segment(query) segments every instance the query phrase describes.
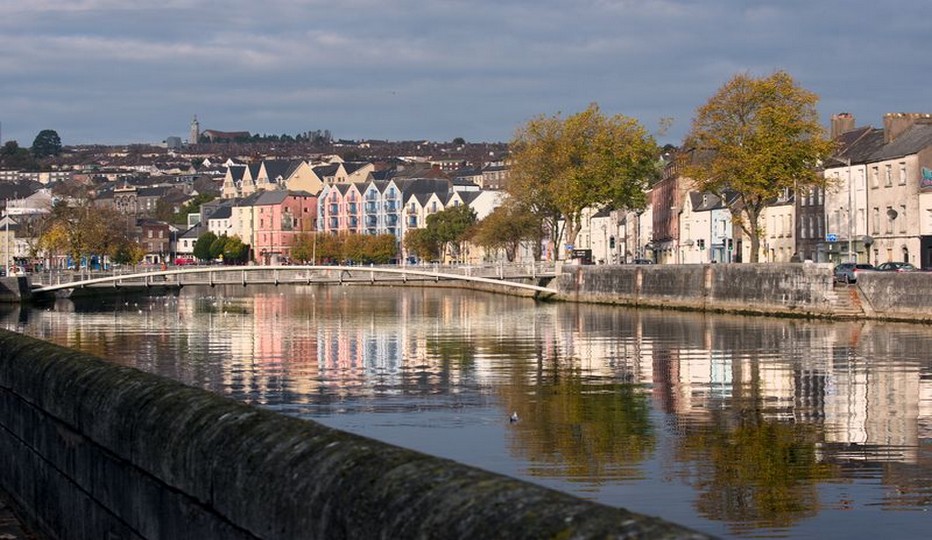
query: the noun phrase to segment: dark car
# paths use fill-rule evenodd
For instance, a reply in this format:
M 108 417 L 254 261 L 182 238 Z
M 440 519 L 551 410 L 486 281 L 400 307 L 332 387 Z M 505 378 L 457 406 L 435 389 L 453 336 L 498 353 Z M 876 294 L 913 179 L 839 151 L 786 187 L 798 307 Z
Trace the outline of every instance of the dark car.
M 880 271 L 897 272 L 910 272 L 915 271 L 918 269 L 910 263 L 904 262 L 886 262 L 877 266 L 876 270 Z
M 851 262 L 838 264 L 834 269 L 834 278 L 836 282 L 851 283 L 855 283 L 857 280 L 857 276 L 858 272 L 877 270 L 873 265 L 865 263 L 849 263 Z
M 647 259 L 640 258 L 632 260 L 632 264 L 654 264 L 653 260 Z

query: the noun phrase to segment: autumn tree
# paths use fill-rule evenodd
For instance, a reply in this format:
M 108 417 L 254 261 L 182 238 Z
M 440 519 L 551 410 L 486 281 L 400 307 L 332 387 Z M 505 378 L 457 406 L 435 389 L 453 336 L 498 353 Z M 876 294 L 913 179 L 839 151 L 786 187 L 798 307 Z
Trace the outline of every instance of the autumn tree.
M 299 233 L 295 238 L 291 247 L 291 259 L 305 264 L 311 262 L 315 258 L 316 252 L 315 237 L 317 233 Z
M 790 191 L 820 185 L 825 181 L 816 174 L 816 165 L 832 153 L 833 145 L 825 136 L 816 108 L 819 96 L 798 86 L 790 75 L 780 71 L 766 77 L 754 78 L 746 74 L 736 75 L 699 108 L 686 139 L 682 172 L 691 179 L 696 190 L 715 194 L 728 203 L 734 221 L 751 240 L 750 262 L 759 262 L 760 239 L 764 232 L 760 219 L 766 205 Z M 734 196 L 726 197 L 725 192 L 732 192 Z
M 421 260 L 429 261 L 438 259 L 440 254 L 440 243 L 432 233 L 427 229 L 422 228 L 410 230 L 405 234 L 403 242 L 406 251 Z
M 540 220 L 525 207 L 510 199 L 496 209 L 484 219 L 478 222 L 472 240 L 475 244 L 491 250 L 503 249 L 507 258 L 508 262 L 513 262 L 522 243 L 530 241 L 539 249 L 542 232 Z
M 581 229 L 583 212 L 588 208 L 638 208 L 643 206 L 645 198 L 644 192 L 650 180 L 658 174 L 658 151 L 655 141 L 636 120 L 620 115 L 606 117 L 595 103 L 585 110 L 565 118 L 558 114 L 551 117 L 539 116 L 520 127 L 510 145 L 512 165 L 506 190 L 539 217 L 550 232 L 555 244 L 562 235 L 568 244 L 574 244 Z

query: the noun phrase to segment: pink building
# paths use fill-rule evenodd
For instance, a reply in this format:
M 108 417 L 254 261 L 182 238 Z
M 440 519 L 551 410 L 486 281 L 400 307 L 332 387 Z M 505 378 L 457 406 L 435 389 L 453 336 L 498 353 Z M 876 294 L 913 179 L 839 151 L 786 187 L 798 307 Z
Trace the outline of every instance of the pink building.
M 278 264 L 290 260 L 292 247 L 297 236 L 303 233 L 308 234 L 313 233 L 316 228 L 317 204 L 317 197 L 307 192 L 299 191 L 265 191 L 257 194 L 252 205 L 253 243 L 253 253 L 256 261 L 261 265 Z

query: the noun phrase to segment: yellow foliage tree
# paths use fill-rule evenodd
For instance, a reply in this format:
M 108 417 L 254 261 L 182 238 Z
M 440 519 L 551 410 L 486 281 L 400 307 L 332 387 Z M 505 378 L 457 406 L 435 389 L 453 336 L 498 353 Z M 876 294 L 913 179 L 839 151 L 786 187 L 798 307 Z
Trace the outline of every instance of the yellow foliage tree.
M 750 262 L 758 262 L 760 241 L 763 231 L 760 218 L 765 206 L 791 190 L 819 185 L 824 181 L 816 172 L 817 165 L 832 153 L 833 143 L 826 138 L 816 110 L 818 96 L 798 86 L 789 74 L 780 71 L 766 77 L 754 78 L 746 74 L 736 75 L 702 106 L 698 110 L 685 144 L 686 150 L 681 169 L 699 191 L 716 194 L 729 204 L 733 219 L 751 240 Z
M 556 241 L 562 234 L 568 243 L 573 244 L 581 228 L 582 212 L 588 208 L 636 208 L 644 206 L 644 191 L 650 180 L 656 176 L 658 151 L 655 141 L 636 120 L 620 115 L 606 117 L 595 103 L 583 111 L 565 118 L 558 115 L 532 119 L 518 130 L 510 146 L 512 163 L 507 192 L 541 218 Z M 565 231 L 558 229 L 562 219 Z

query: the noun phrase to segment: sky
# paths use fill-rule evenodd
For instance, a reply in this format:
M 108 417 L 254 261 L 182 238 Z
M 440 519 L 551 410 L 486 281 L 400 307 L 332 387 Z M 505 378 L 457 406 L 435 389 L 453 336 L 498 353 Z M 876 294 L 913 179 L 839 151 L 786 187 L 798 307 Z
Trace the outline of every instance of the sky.
M 887 112 L 932 112 L 932 2 L 926 0 L 461 0 L 0 0 L 0 138 L 28 147 L 42 129 L 55 129 L 64 144 L 158 143 L 173 135 L 187 141 L 191 119 L 196 115 L 202 129 L 293 135 L 306 131 L 329 130 L 335 138 L 448 141 L 461 137 L 470 142 L 508 142 L 520 125 L 539 115 L 573 114 L 596 102 L 607 115 L 621 114 L 636 119 L 662 143 L 681 144 L 697 109 L 737 73 L 761 77 L 783 69 L 801 86 L 819 95 L 819 115 L 826 127 L 833 113 L 850 112 L 860 125 L 880 126 Z

